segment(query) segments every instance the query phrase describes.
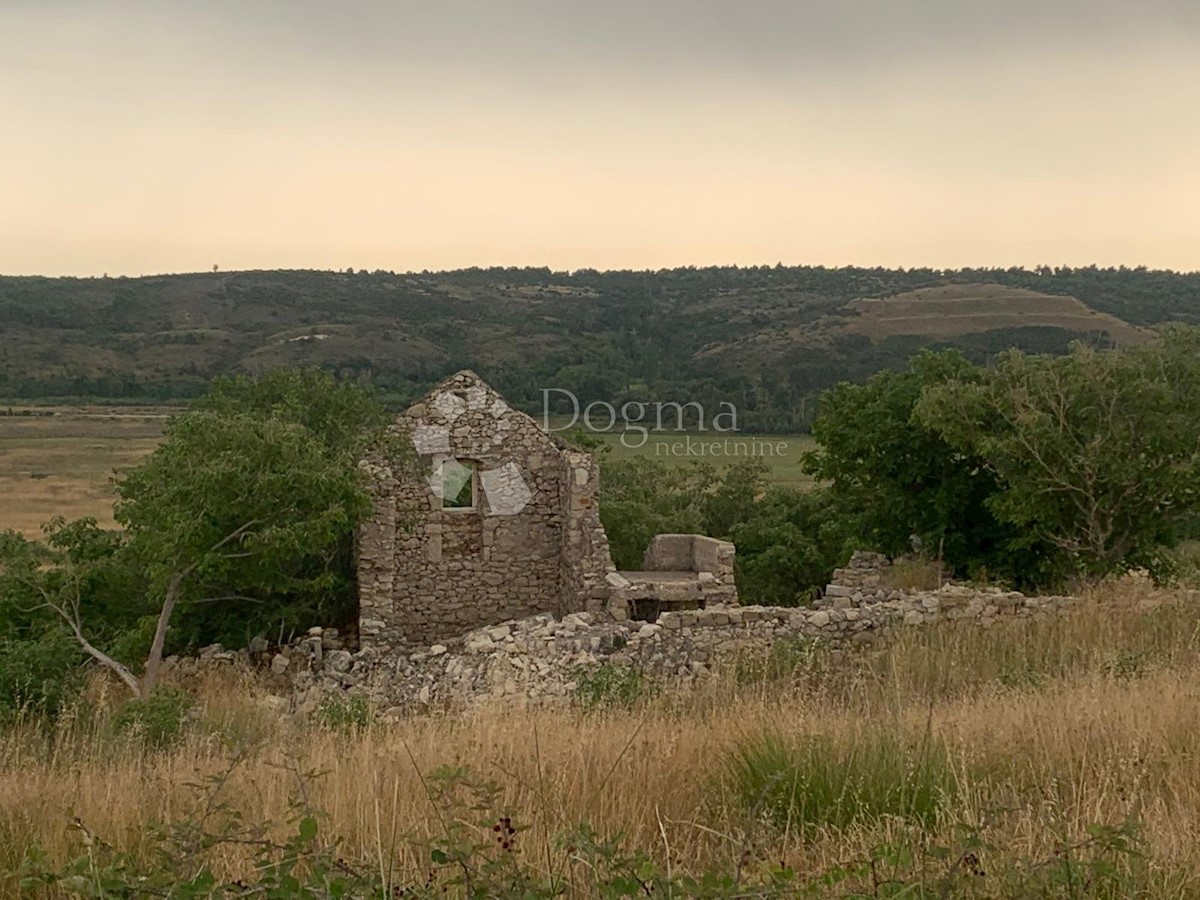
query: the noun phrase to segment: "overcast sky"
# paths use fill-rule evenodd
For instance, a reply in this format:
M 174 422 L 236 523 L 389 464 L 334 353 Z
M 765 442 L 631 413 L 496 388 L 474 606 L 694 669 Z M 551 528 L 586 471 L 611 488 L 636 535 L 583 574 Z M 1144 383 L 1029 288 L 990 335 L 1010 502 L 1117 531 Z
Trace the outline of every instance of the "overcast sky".
M 812 3 L 771 0 L 425 0 L 195 0 L 0 0 L 0 273 L 109 274 L 277 267 L 423 269 L 497 264 L 611 268 L 773 262 L 880 265 L 1121 264 L 1200 269 L 1200 4 L 1192 0 L 844 0 Z

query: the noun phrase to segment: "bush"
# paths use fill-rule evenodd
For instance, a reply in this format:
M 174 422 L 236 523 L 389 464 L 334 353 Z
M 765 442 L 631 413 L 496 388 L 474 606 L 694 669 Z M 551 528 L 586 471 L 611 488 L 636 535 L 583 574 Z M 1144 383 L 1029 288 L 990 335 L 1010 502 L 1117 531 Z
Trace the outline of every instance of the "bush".
M 72 637 L 62 628 L 53 628 L 35 638 L 22 640 L 0 640 L 0 722 L 23 713 L 32 713 L 54 717 L 78 695 L 83 681 L 82 654 Z
M 737 583 L 739 596 L 745 604 L 789 606 L 807 605 L 829 581 L 834 568 L 847 559 L 856 542 L 848 528 L 848 521 L 831 516 L 830 510 L 835 501 L 823 488 L 805 492 L 773 487 L 756 503 L 754 516 L 734 527 L 731 537 L 736 546 Z
M 327 728 L 341 732 L 352 732 L 366 729 L 372 721 L 372 711 L 366 698 L 360 695 L 354 695 L 344 698 L 331 694 L 323 700 L 316 711 L 315 716 L 318 723 Z
M 147 746 L 156 749 L 165 749 L 178 741 L 182 735 L 195 702 L 189 695 L 177 689 L 161 687 L 146 697 L 127 701 L 115 714 L 112 721 L 114 730 L 119 734 L 134 734 L 141 738 Z
M 956 793 L 956 780 L 944 747 L 927 737 L 914 740 L 890 729 L 875 728 L 846 741 L 818 735 L 791 738 L 768 732 L 740 744 L 728 761 L 727 774 L 744 808 L 766 818 L 779 827 L 810 829 L 826 827 L 843 828 L 889 815 L 932 825 L 946 801 Z
M 577 685 L 574 694 L 575 699 L 584 709 L 611 708 L 630 708 L 652 694 L 652 689 L 641 671 L 630 667 L 609 663 L 605 663 L 594 670 L 580 669 L 575 677 Z

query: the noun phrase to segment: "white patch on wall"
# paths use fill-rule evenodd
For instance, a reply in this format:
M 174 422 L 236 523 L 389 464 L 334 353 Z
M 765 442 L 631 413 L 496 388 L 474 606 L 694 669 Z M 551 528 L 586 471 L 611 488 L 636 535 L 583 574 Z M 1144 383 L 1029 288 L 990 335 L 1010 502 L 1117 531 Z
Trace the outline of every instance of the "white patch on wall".
M 443 426 L 431 425 L 419 425 L 412 429 L 411 437 L 414 447 L 419 455 L 451 454 L 449 429 Z
M 489 510 L 496 515 L 510 516 L 520 513 L 532 498 L 532 493 L 516 465 L 510 462 L 503 466 L 479 473 L 484 494 L 487 498 Z
M 447 421 L 452 422 L 467 409 L 467 400 L 452 391 L 442 391 L 433 399 L 432 404 L 442 415 Z

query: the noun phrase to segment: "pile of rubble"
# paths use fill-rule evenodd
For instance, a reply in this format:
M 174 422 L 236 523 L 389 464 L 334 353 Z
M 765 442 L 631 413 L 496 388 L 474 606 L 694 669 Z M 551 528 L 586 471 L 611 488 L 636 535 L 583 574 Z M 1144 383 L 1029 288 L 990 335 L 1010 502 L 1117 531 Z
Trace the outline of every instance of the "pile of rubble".
M 607 663 L 636 669 L 649 678 L 672 684 L 686 684 L 741 654 L 766 652 L 776 640 L 792 638 L 813 639 L 835 648 L 870 640 L 894 627 L 915 626 L 950 619 L 967 619 L 985 627 L 1002 619 L 1054 613 L 1074 602 L 1070 597 L 1027 597 L 1021 593 L 947 585 L 936 591 L 912 592 L 886 591 L 834 595 L 831 607 L 807 609 L 752 606 L 663 612 L 655 622 L 617 621 L 589 613 L 573 613 L 558 620 L 546 614 L 479 628 L 457 639 L 406 652 L 385 654 L 370 647 L 351 653 L 334 630 L 313 629 L 305 638 L 272 654 L 234 653 L 206 647 L 198 659 L 173 662 L 179 675 L 241 659 L 267 670 L 267 683 L 278 698 L 271 708 L 309 715 L 331 696 L 363 695 L 387 717 L 433 707 L 467 706 L 493 701 L 551 702 L 569 697 L 586 674 Z

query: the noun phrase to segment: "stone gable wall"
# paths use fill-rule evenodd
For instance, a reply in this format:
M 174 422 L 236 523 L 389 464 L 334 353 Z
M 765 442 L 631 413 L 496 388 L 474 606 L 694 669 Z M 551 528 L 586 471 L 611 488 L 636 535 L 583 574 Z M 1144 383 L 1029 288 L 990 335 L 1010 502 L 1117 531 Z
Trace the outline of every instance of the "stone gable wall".
M 547 612 L 558 615 L 597 606 L 595 585 L 612 569 L 608 546 L 595 509 L 595 474 L 591 464 L 564 450 L 529 417 L 513 409 L 472 373 L 464 372 L 451 377 L 397 420 L 392 432 L 414 440 L 426 469 L 421 477 L 401 477 L 378 455 L 363 462 L 372 480 L 374 509 L 358 534 L 360 629 L 363 646 L 381 648 L 411 647 L 449 638 L 481 625 Z M 446 458 L 469 461 L 477 467 L 474 509 L 445 509 L 427 479 Z M 509 509 L 495 509 L 496 494 L 483 489 L 511 483 L 529 496 Z

